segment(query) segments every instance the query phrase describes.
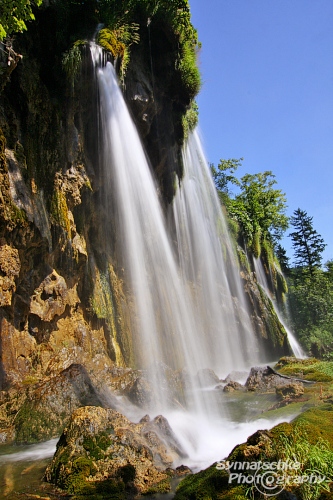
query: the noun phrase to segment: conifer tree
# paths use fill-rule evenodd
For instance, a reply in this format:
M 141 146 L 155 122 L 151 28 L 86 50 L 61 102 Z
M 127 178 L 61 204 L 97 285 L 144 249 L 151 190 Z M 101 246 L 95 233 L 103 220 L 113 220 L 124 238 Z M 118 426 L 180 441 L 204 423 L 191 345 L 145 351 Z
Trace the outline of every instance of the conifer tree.
M 313 227 L 312 221 L 313 217 L 308 216 L 307 212 L 298 208 L 290 219 L 290 223 L 296 230 L 288 235 L 292 238 L 292 243 L 294 250 L 295 265 L 309 271 L 312 276 L 315 269 L 320 267 L 322 258 L 322 253 L 326 245 L 322 237 Z

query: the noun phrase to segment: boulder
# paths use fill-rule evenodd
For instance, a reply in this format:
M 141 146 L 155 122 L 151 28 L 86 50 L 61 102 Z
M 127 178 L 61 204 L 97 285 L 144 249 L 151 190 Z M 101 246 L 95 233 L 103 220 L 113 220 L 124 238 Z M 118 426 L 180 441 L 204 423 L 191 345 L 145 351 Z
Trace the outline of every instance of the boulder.
M 132 403 L 140 407 L 145 408 L 149 408 L 153 395 L 152 389 L 149 383 L 146 379 L 142 377 L 138 377 L 130 387 L 125 393 Z
M 232 392 L 240 390 L 244 388 L 240 383 L 231 380 L 224 386 L 223 391 L 224 392 Z
M 219 383 L 220 381 L 219 377 L 218 377 L 212 369 L 205 368 L 207 369 L 202 369 L 197 372 L 197 381 L 199 385 L 199 386 L 204 387 L 215 385 Z
M 288 385 L 294 379 L 284 376 L 280 375 L 268 366 L 266 367 L 252 367 L 248 378 L 246 381 L 245 386 L 248 391 L 262 391 L 262 392 L 274 390 L 278 386 Z
M 185 456 L 165 417 L 159 416 L 152 420 L 146 416 L 141 422 L 134 424 L 120 413 L 114 410 L 91 406 L 80 408 L 74 412 L 58 443 L 56 452 L 51 463 L 46 470 L 45 477 L 46 481 L 53 483 L 66 490 L 71 494 L 117 493 L 131 498 L 137 494 L 148 493 L 152 491 L 166 491 L 170 488 L 169 481 L 171 473 L 167 470 L 175 460 Z
M 276 393 L 282 400 L 291 399 L 289 400 L 296 399 L 304 394 L 304 387 L 302 383 L 300 382 L 290 382 L 289 384 L 283 385 L 276 387 Z
M 64 370 L 57 376 L 52 377 L 34 387 L 28 394 L 25 401 L 17 413 L 13 423 L 15 428 L 17 442 L 23 442 L 27 443 L 38 442 L 48 439 L 58 437 L 67 423 L 72 412 L 79 407 L 87 405 L 102 405 L 103 403 L 94 387 L 86 370 L 83 366 L 74 364 Z
M 57 315 L 59 316 L 63 314 L 67 305 L 74 306 L 80 302 L 76 291 L 76 287 L 72 289 L 68 289 L 65 279 L 54 270 L 49 274 L 34 292 L 31 298 L 30 307 L 30 313 L 34 314 L 44 321 L 50 321 Z

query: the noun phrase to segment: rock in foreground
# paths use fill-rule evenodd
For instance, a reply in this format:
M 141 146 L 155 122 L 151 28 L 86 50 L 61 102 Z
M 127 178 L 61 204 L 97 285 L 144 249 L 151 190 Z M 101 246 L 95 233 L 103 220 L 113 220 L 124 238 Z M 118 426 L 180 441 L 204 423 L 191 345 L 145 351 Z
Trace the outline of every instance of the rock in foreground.
M 73 494 L 91 495 L 95 494 L 119 494 L 121 499 L 125 494 L 130 498 L 137 494 L 169 490 L 170 471 L 165 471 L 172 466 L 173 461 L 185 455 L 177 441 L 166 419 L 160 415 L 151 421 L 147 415 L 137 424 L 132 423 L 125 417 L 115 410 L 98 407 L 83 407 L 74 412 L 67 427 L 60 438 L 55 455 L 45 474 L 46 481 L 53 483 Z

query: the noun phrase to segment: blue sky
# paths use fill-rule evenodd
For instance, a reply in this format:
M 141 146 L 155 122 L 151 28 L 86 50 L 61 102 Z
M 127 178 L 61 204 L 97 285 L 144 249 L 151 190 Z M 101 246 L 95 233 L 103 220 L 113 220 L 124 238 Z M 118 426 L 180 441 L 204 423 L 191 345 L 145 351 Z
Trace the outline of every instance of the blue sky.
M 286 193 L 288 205 L 287 215 L 292 215 L 293 211 L 299 207 L 313 217 L 313 226 L 324 239 L 327 246 L 323 255 L 325 261 L 333 258 L 333 31 L 333 0 L 208 0 L 190 0 L 192 22 L 197 29 L 202 46 L 198 58 L 203 80 L 203 87 L 198 97 L 200 125 L 208 161 L 217 164 L 221 158 L 245 158 L 238 175 L 271 170 L 277 178 L 277 187 Z M 289 257 L 293 256 L 290 238 L 285 238 L 283 242 Z

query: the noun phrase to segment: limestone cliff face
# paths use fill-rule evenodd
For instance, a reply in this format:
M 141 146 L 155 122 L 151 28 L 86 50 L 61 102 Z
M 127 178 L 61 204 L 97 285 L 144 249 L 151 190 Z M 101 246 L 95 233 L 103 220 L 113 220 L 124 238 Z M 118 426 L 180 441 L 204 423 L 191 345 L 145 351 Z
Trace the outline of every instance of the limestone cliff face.
M 73 84 L 67 80 L 61 65 L 61 55 L 70 45 L 72 24 L 87 37 L 93 33 L 96 23 L 94 13 L 85 7 L 85 15 L 76 20 L 75 5 L 65 23 L 53 2 L 36 13 L 37 19 L 25 34 L 17 35 L 14 47 L 16 53 L 22 55 L 16 68 L 3 83 L 4 89 L 1 95 L 0 133 L 0 175 L 1 185 L 0 208 L 0 389 L 6 390 L 14 383 L 33 383 L 67 368 L 74 362 L 83 364 L 89 371 L 101 367 L 133 365 L 130 314 L 130 297 L 122 278 L 122 269 L 118 268 L 114 249 L 115 233 L 105 234 L 101 222 L 105 214 L 100 199 L 103 178 L 99 169 L 96 98 L 92 65 L 87 47 L 80 48 L 83 62 L 81 76 Z M 172 199 L 176 176 L 181 177 L 180 153 L 183 136 L 181 117 L 190 101 L 178 81 L 174 68 L 178 48 L 177 37 L 162 20 L 148 26 L 147 19 L 139 15 L 140 31 L 140 44 L 134 46 L 124 84 L 124 92 L 160 185 L 162 196 L 166 203 Z

